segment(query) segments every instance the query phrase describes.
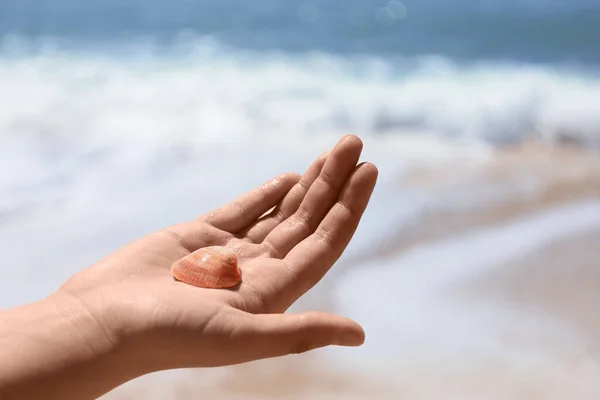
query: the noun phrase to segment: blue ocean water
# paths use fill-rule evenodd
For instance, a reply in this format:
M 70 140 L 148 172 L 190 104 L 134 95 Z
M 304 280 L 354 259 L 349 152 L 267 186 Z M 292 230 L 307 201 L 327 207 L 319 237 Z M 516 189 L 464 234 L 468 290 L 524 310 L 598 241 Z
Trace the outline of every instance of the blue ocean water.
M 8 67 L 26 59 L 42 73 L 49 73 L 42 59 L 70 59 L 61 69 L 75 68 L 81 60 L 102 58 L 116 67 L 135 68 L 130 59 L 146 59 L 147 64 L 174 77 L 176 72 L 193 64 L 221 68 L 222 63 L 237 63 L 240 80 L 248 79 L 246 66 L 260 64 L 263 71 L 278 63 L 285 63 L 289 70 L 289 88 L 278 93 L 285 97 L 315 97 L 342 79 L 363 82 L 363 87 L 377 81 L 383 90 L 390 88 L 387 99 L 373 99 L 368 107 L 374 109 L 368 122 L 353 121 L 354 108 L 325 99 L 330 109 L 330 124 L 342 124 L 349 129 L 369 127 L 376 131 L 395 129 L 430 129 L 452 136 L 479 136 L 498 141 L 514 140 L 532 134 L 548 139 L 568 135 L 592 145 L 597 144 L 598 128 L 600 53 L 595 39 L 600 36 L 600 3 L 590 0 L 499 1 L 447 0 L 410 1 L 354 0 L 341 3 L 333 0 L 305 1 L 217 1 L 179 0 L 168 2 L 152 0 L 98 1 L 49 0 L 41 3 L 30 0 L 3 0 L 0 5 L 0 67 Z M 321 88 L 307 88 L 293 81 L 294 71 L 310 68 L 315 74 L 330 73 L 331 81 L 321 82 Z M 5 80 L 14 82 L 19 69 L 1 70 Z M 404 107 L 393 104 L 401 97 Z
M 377 131 L 425 129 L 452 136 L 477 136 L 498 142 L 519 140 L 526 135 L 552 139 L 564 136 L 574 137 L 588 145 L 597 145 L 600 102 L 600 53 L 596 41 L 600 34 L 600 3 L 591 0 L 499 1 L 410 1 L 354 0 L 341 3 L 333 0 L 305 1 L 217 1 L 179 0 L 168 2 L 152 0 L 96 1 L 49 0 L 41 3 L 28 0 L 3 0 L 0 4 L 0 69 L 4 82 L 19 82 L 22 61 L 42 75 L 50 73 L 48 59 L 60 70 L 79 69 L 65 75 L 70 87 L 81 83 L 79 63 L 100 58 L 111 65 L 132 73 L 143 62 L 145 71 L 155 65 L 153 72 L 175 79 L 178 72 L 191 66 L 224 70 L 224 64 L 238 68 L 236 82 L 251 79 L 247 74 L 251 65 L 263 71 L 284 64 L 288 70 L 288 87 L 277 89 L 283 103 L 292 98 L 327 103 L 329 124 L 346 128 Z M 370 98 L 366 120 L 356 121 L 356 115 L 366 112 L 322 96 L 331 87 L 350 80 L 370 94 L 375 83 L 382 95 Z M 294 81 L 296 72 L 308 70 L 323 78 L 318 84 Z M 15 120 L 1 126 L 4 132 L 14 130 Z M 255 99 L 254 110 L 263 109 L 262 99 Z M 88 71 L 86 85 L 90 87 L 90 74 L 99 74 Z M 57 65 L 60 59 L 69 61 L 64 65 Z M 307 116 L 306 126 L 314 125 Z
M 139 0 L 96 0 L 81 2 L 70 0 L 50 0 L 42 2 L 31 0 L 3 0 L 0 4 L 0 36 L 15 34 L 30 38 L 53 36 L 84 45 L 94 41 L 125 41 L 140 37 L 151 38 L 166 46 L 183 31 L 211 36 L 227 44 L 246 49 L 279 49 L 286 52 L 296 52 L 317 50 L 340 55 L 361 54 L 396 56 L 410 56 L 432 54 L 463 60 L 497 59 L 529 62 L 599 64 L 600 56 L 596 40 L 600 35 L 600 3 L 593 0 L 575 0 L 567 2 L 556 0 L 499 1 L 461 0 L 392 1 L 384 0 L 354 0 L 341 2 L 333 0 L 291 1 L 265 0 L 254 2 L 239 0 L 222 1 L 208 0 L 143 1 Z

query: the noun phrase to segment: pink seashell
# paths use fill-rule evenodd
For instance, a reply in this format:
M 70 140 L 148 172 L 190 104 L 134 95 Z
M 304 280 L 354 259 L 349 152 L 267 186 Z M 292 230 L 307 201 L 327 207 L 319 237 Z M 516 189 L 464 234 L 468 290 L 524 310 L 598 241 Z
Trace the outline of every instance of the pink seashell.
M 171 270 L 172 275 L 179 281 L 195 286 L 205 288 L 229 288 L 238 284 L 241 280 L 241 274 L 238 264 L 237 256 L 231 249 L 217 246 L 210 246 L 195 251 L 173 263 Z

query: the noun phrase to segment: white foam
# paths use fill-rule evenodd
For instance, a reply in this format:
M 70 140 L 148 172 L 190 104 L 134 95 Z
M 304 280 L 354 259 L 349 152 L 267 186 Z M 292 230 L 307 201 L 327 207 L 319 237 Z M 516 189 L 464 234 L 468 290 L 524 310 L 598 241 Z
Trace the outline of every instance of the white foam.
M 287 56 L 280 54 L 258 54 L 229 49 L 212 42 L 195 38 L 181 43 L 182 50 L 169 55 L 153 51 L 149 44 L 134 43 L 124 49 L 81 52 L 41 46 L 41 50 L 21 53 L 7 50 L 12 47 L 6 44 L 0 51 L 0 177 L 1 209 L 19 208 L 31 201 L 43 202 L 58 199 L 78 176 L 97 173 L 107 161 L 120 163 L 121 174 L 154 172 L 166 162 L 177 162 L 199 156 L 198 151 L 206 147 L 218 148 L 238 143 L 268 150 L 283 141 L 296 152 L 321 148 L 341 134 L 350 131 L 366 136 L 377 135 L 461 136 L 467 141 L 465 147 L 475 151 L 481 138 L 517 138 L 534 132 L 550 139 L 563 134 L 594 142 L 599 129 L 600 80 L 594 77 L 539 67 L 486 65 L 459 67 L 446 60 L 425 59 L 399 63 L 371 58 L 349 60 L 323 55 Z M 416 161 L 414 140 L 396 141 L 374 136 L 369 146 L 381 142 L 380 150 L 397 155 L 399 162 Z M 419 138 L 420 146 L 428 148 L 427 163 L 440 158 L 447 161 L 457 147 L 441 145 L 439 139 L 427 140 Z

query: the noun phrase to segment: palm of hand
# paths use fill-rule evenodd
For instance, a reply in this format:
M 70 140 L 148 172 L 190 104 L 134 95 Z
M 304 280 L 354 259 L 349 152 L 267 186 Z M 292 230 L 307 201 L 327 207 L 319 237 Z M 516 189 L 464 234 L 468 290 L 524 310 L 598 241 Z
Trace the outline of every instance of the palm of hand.
M 147 236 L 127 246 L 72 278 L 61 289 L 72 296 L 92 304 L 89 309 L 100 310 L 98 318 L 111 340 L 116 342 L 131 337 L 141 346 L 156 350 L 150 353 L 141 349 L 155 369 L 225 365 L 305 351 L 330 344 L 359 345 L 365 339 L 360 325 L 342 317 L 321 313 L 309 313 L 297 315 L 282 314 L 301 296 L 318 282 L 341 255 L 354 233 L 371 195 L 377 176 L 377 169 L 371 164 L 357 165 L 363 144 L 354 135 L 342 139 L 332 151 L 316 160 L 301 178 L 296 174 L 285 174 L 242 196 L 231 203 L 190 222 L 179 224 Z M 190 286 L 174 280 L 169 270 L 173 262 L 197 249 L 214 245 L 231 247 L 237 254 L 242 275 L 242 283 L 231 289 L 205 289 Z

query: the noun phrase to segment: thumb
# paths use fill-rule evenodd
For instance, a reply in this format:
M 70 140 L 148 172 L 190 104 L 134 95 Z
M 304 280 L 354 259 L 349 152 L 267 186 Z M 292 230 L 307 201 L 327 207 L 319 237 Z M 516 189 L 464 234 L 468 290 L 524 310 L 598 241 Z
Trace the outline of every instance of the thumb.
M 248 331 L 253 337 L 250 341 L 256 345 L 254 348 L 261 353 L 256 355 L 257 358 L 263 358 L 302 353 L 319 348 L 331 345 L 348 346 L 359 346 L 364 343 L 365 335 L 361 326 L 354 321 L 337 315 L 319 312 L 309 312 L 296 314 L 261 314 L 257 315 L 247 314 Z

